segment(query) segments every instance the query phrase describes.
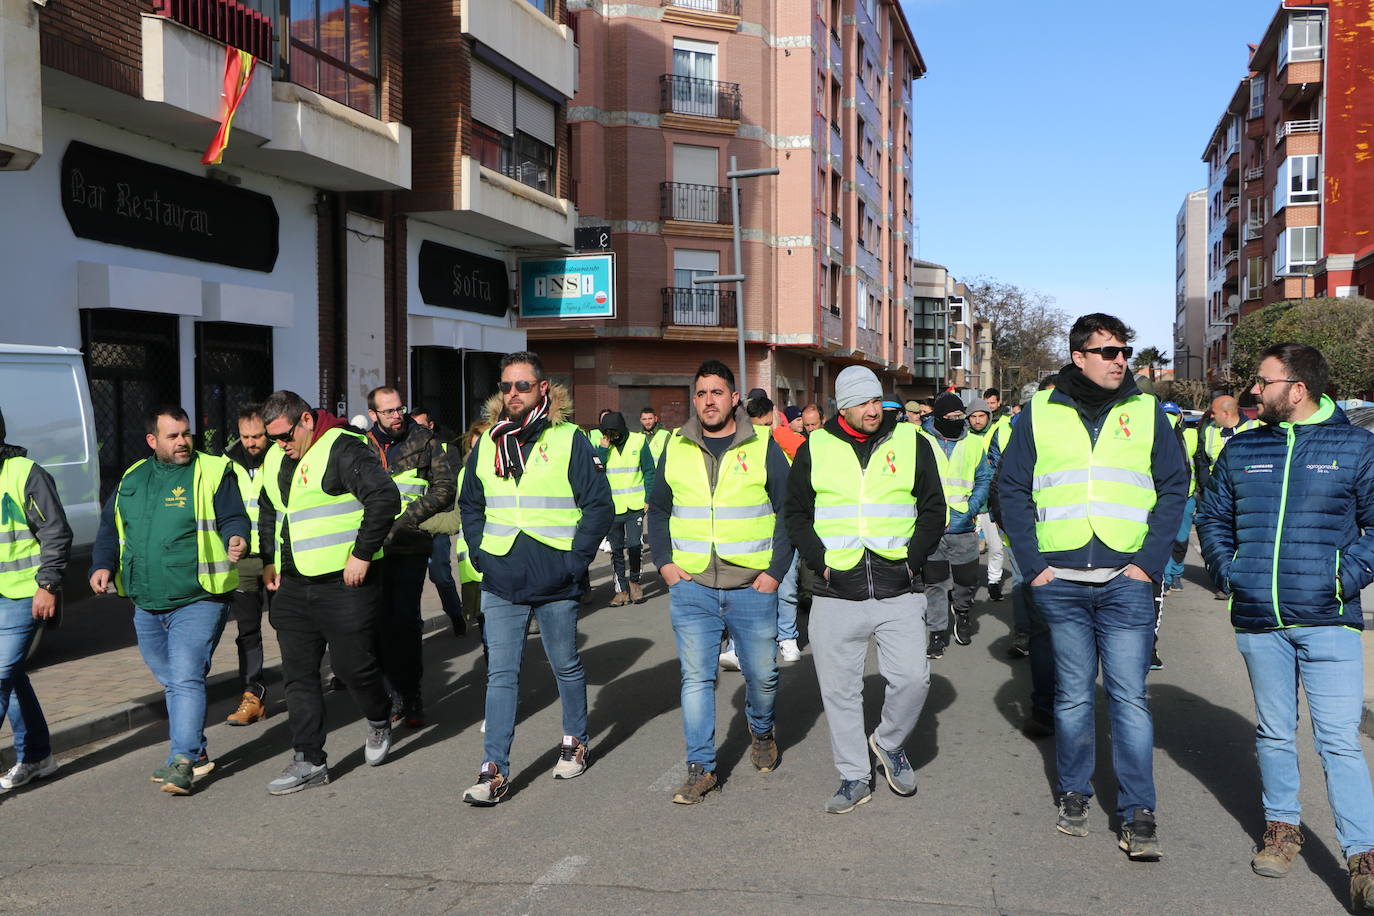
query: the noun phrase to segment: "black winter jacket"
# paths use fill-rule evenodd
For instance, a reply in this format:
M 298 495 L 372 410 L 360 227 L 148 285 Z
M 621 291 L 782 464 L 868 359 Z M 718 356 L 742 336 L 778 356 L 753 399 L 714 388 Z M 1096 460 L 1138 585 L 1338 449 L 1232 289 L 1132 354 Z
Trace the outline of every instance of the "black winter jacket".
M 425 495 L 411 502 L 394 522 L 384 545 L 387 555 L 431 555 L 433 544 L 433 535 L 418 528 L 419 524 L 439 513 L 453 508 L 456 497 L 456 468 L 451 463 L 447 452 L 434 432 L 407 417 L 399 439 L 390 443 L 385 432 L 373 427 L 367 434 L 368 444 L 384 468 L 393 476 L 414 469 L 429 483 Z

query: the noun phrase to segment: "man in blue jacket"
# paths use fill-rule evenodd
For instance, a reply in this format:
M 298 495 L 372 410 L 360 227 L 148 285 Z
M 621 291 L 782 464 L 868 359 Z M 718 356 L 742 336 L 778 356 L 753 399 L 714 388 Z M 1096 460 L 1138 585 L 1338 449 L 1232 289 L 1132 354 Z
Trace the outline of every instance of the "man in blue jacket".
M 1339 842 L 1349 867 L 1353 910 L 1374 910 L 1374 797 L 1359 735 L 1364 683 L 1360 632 L 1364 626 L 1359 591 L 1374 580 L 1374 434 L 1351 425 L 1341 410 L 1322 394 L 1329 380 L 1328 364 L 1316 348 L 1284 342 L 1264 351 L 1252 391 L 1259 400 L 1261 427 L 1236 434 L 1217 459 L 1198 514 L 1197 527 L 1207 570 L 1218 587 L 1231 592 L 1231 622 L 1251 680 L 1257 715 L 1256 743 L 1262 781 L 1266 831 L 1251 866 L 1260 876 L 1283 877 L 1301 846 L 1298 763 L 1295 737 L 1298 715 L 1297 686 L 1301 681 L 1312 721 L 1315 747 L 1322 760 Z
M 606 475 L 597 468 L 589 439 L 572 423 L 572 402 L 563 386 L 550 383 L 536 354 L 521 351 L 502 358 L 500 391 L 486 403 L 491 427 L 470 452 L 459 497 L 462 530 L 470 559 L 482 575 L 484 631 L 488 655 L 484 757 L 477 782 L 464 793 L 463 801 L 478 806 L 496 805 L 508 791 L 509 756 L 516 720 L 520 669 L 530 620 L 537 619 L 544 647 L 556 679 L 563 710 L 563 737 L 553 777 L 570 779 L 583 773 L 588 757 L 586 676 L 577 647 L 577 610 L 588 585 L 588 569 L 615 516 Z
M 1079 317 L 1068 336 L 1072 361 L 1059 372 L 1055 389 L 1039 392 L 1023 410 L 1002 459 L 999 487 L 1004 522 L 1020 569 L 1029 581 L 1034 600 L 1050 629 L 1056 672 L 1054 711 L 1059 812 L 1056 828 L 1071 836 L 1085 836 L 1095 757 L 1094 695 L 1099 663 L 1108 697 L 1122 847 L 1133 860 L 1158 860 L 1152 761 L 1153 725 L 1145 688 L 1154 635 L 1155 594 L 1180 523 L 1189 477 L 1170 425 L 1153 396 L 1142 393 L 1126 368 L 1132 353 L 1125 324 L 1113 316 L 1098 313 Z

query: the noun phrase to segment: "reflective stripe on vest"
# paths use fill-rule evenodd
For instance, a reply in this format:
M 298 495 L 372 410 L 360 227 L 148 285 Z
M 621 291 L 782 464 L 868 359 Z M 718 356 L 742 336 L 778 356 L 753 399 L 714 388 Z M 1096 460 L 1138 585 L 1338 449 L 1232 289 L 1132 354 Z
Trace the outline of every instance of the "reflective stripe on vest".
M 455 551 L 460 583 L 477 582 L 482 581 L 482 575 L 472 563 L 468 555 L 468 550 L 461 526 L 461 514 L 459 520 L 459 529 L 453 536 Z M 456 478 L 455 493 L 461 493 L 466 470 L 465 465 L 460 465 Z
M 289 536 L 292 560 L 296 571 L 303 576 L 316 576 L 342 572 L 353 549 L 364 514 L 363 504 L 347 490 L 337 496 L 326 493 L 322 484 L 335 442 L 346 435 L 365 442 L 364 436 L 337 426 L 320 435 L 293 469 L 289 497 L 284 498 L 279 487 L 281 465 L 285 453 L 277 449 L 278 456 L 265 461 L 263 469 L 263 491 L 277 508 L 276 536 L 280 550 L 285 538 Z M 383 556 L 379 548 L 373 555 L 374 560 Z
M 419 469 L 410 469 L 399 473 L 394 474 L 392 478 L 400 494 L 400 509 L 397 514 L 398 519 L 403 514 L 407 507 L 427 493 L 429 483 L 420 474 Z
M 713 553 L 721 559 L 745 568 L 763 570 L 771 564 L 776 515 L 767 491 L 767 455 L 769 438 L 756 436 L 725 451 L 718 461 L 714 487 L 709 477 L 706 462 L 711 458 L 702 446 L 681 435 L 673 435 L 664 450 L 663 469 L 674 499 L 669 524 L 673 563 L 692 574 L 706 570 Z
M 230 459 L 197 451 L 193 453 L 193 472 L 192 505 L 195 523 L 197 554 L 197 579 L 200 585 L 209 595 L 221 595 L 234 590 L 240 584 L 236 564 L 229 561 L 226 546 L 219 532 L 214 503 L 214 498 L 226 475 L 232 473 L 234 462 Z M 123 520 L 116 493 L 115 523 L 120 549 L 120 562 L 115 574 L 115 583 L 118 594 L 127 597 L 122 580 L 126 543 Z M 126 477 L 150 459 L 142 459 L 130 467 L 122 477 Z
M 1221 428 L 1214 424 L 1208 426 L 1205 433 L 1204 446 L 1209 462 L 1209 468 L 1213 467 L 1222 450 L 1234 435 L 1259 426 L 1258 421 L 1246 419 L 1242 421 L 1235 428 L 1232 437 L 1222 437 Z
M 932 434 L 922 428 L 919 433 L 927 438 L 935 457 L 948 510 L 966 514 L 969 509 L 969 504 L 979 463 L 985 453 L 985 449 L 977 436 L 967 434 L 957 442 L 951 454 L 947 457 L 939 440 Z
M 35 463 L 28 458 L 15 456 L 5 459 L 0 467 L 0 595 L 8 599 L 19 600 L 33 597 L 37 592 L 36 570 L 41 566 L 41 545 L 29 527 L 24 508 L 27 483 Z
M 861 468 L 854 447 L 822 428 L 813 432 L 809 438 L 811 458 L 811 479 L 815 495 L 813 528 L 825 548 L 825 565 L 836 570 L 853 569 L 862 559 L 865 548 L 892 561 L 905 560 L 916 522 L 917 508 L 914 496 L 918 447 L 916 425 L 898 423 L 887 440 L 875 443 L 867 465 Z
M 1151 460 L 1158 407 L 1155 397 L 1140 393 L 1112 407 L 1094 444 L 1076 408 L 1051 401 L 1051 391 L 1043 391 L 1033 398 L 1032 429 L 1037 456 L 1033 472 L 1032 489 L 1037 514 L 1036 531 L 1039 548 L 1044 553 L 1076 550 L 1088 544 L 1094 535 L 1116 552 L 1135 553 L 1145 541 L 1149 514 L 1156 502 Z
M 570 551 L 582 512 L 577 506 L 568 474 L 577 427 L 570 423 L 559 423 L 544 430 L 531 449 L 518 485 L 514 477 L 500 478 L 495 472 L 496 444 L 485 433 L 478 442 L 477 473 L 484 492 L 486 510 L 484 527 L 480 544 L 483 552 L 500 557 L 509 553 L 517 535 L 521 532 L 554 549 Z
M 264 456 L 263 464 L 253 472 L 231 459 L 231 466 L 236 476 L 240 492 L 249 518 L 251 532 L 249 554 L 257 556 L 261 553 L 260 537 L 258 529 L 258 511 L 259 495 L 262 489 L 267 456 L 274 449 L 279 450 L 275 444 L 269 442 L 267 447 L 269 451 Z
M 641 464 L 641 451 L 648 447 L 643 433 L 629 433 L 623 447 L 618 450 L 612 445 L 608 450 L 605 467 L 613 500 L 614 510 L 617 515 L 627 512 L 642 510 L 645 506 L 644 480 Z
M 668 444 L 674 436 L 674 432 L 662 427 L 658 427 L 651 436 L 646 437 L 647 445 L 656 467 L 664 453 Z

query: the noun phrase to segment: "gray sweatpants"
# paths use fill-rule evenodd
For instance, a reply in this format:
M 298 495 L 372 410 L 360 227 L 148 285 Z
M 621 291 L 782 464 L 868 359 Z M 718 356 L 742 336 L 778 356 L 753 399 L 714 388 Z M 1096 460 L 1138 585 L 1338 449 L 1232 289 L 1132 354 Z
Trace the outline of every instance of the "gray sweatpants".
M 954 611 L 966 612 L 971 608 L 979 582 L 977 531 L 965 533 L 945 533 L 934 552 L 927 557 L 923 572 L 926 583 L 926 624 L 929 631 L 943 633 L 948 629 L 952 593 Z
M 854 601 L 818 596 L 813 599 L 809 629 L 811 647 L 832 744 L 833 759 L 842 779 L 870 781 L 872 770 L 864 723 L 863 682 L 870 637 L 876 638 L 878 670 L 887 683 L 880 721 L 875 733 L 878 745 L 890 751 L 902 747 L 917 721 L 928 695 L 931 665 L 926 656 L 925 596 L 914 594 L 892 598 Z

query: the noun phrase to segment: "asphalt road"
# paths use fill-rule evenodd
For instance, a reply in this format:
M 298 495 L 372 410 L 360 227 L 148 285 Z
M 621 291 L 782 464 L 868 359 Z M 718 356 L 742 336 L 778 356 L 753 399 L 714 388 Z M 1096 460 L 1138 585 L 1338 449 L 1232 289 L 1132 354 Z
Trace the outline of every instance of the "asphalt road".
M 973 646 L 953 646 L 935 666 L 928 705 L 907 748 L 918 770 L 919 794 L 904 800 L 881 786 L 872 802 L 843 817 L 821 811 L 837 783 L 810 656 L 783 668 L 777 717 L 782 759 L 777 771 L 759 776 L 749 764 L 740 674 L 722 673 L 718 699 L 723 788 L 695 808 L 668 802 L 683 773 L 677 663 L 665 598 L 655 579 L 645 605 L 585 611 L 580 632 L 590 692 L 593 766 L 576 781 L 550 778 L 561 729 L 556 689 L 536 637 L 528 645 L 509 797 L 496 808 L 474 810 L 459 801 L 481 762 L 482 662 L 476 640 L 434 634 L 426 648 L 429 728 L 401 736 L 391 760 L 377 769 L 362 764 L 362 727 L 346 694 L 331 694 L 331 785 L 278 799 L 264 789 L 289 758 L 289 737 L 279 691 L 269 720 L 242 730 L 216 724 L 208 732 L 218 767 L 188 799 L 162 794 L 147 776 L 164 756 L 165 725 L 152 726 L 65 756 L 59 776 L 1 796 L 0 913 L 278 913 L 687 913 L 782 910 L 847 913 L 1096 913 L 1106 911 L 1189 913 L 1340 913 L 1345 907 L 1347 881 L 1308 728 L 1302 727 L 1308 841 L 1294 870 L 1283 881 L 1256 877 L 1247 866 L 1262 824 L 1249 688 L 1222 606 L 1195 584 L 1166 610 L 1161 649 L 1167 667 L 1151 676 L 1163 862 L 1131 863 L 1118 849 L 1109 816 L 1114 791 L 1108 746 L 1102 740 L 1089 838 L 1070 838 L 1054 831 L 1052 743 L 1029 741 L 1018 732 L 1028 689 L 1027 662 L 1006 659 L 1011 604 L 980 604 Z M 869 720 L 876 721 L 882 680 L 870 673 Z M 211 709 L 210 721 L 220 722 L 228 707 Z

